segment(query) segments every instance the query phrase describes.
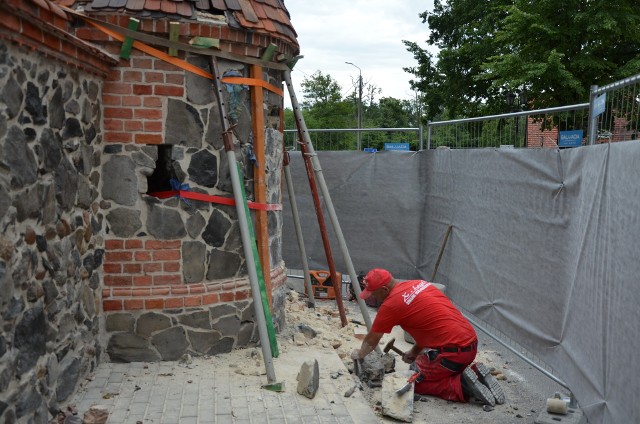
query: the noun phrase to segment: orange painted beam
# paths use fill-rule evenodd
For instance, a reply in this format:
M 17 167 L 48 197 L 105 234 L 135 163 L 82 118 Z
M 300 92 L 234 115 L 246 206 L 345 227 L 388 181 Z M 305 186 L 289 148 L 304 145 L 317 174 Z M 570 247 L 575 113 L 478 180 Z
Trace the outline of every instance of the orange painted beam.
M 257 162 L 254 166 L 254 202 L 266 202 L 265 143 L 264 134 L 265 130 L 263 87 L 257 85 L 251 87 L 251 96 L 253 131 L 253 149 Z M 259 256 L 267 294 L 270 306 L 272 306 L 272 287 L 270 275 L 270 266 L 269 243 L 267 212 L 256 210 L 256 236 Z M 262 79 L 262 67 L 258 65 L 251 65 L 250 72 L 252 79 Z

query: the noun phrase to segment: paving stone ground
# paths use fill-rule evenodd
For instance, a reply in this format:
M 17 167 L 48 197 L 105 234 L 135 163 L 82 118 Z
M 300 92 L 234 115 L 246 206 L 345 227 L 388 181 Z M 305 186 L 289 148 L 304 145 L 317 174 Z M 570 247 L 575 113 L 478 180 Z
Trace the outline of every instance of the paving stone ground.
M 292 347 L 273 360 L 278 382 L 284 382 L 285 392 L 274 392 L 261 387 L 268 382 L 265 375 L 248 375 L 238 372 L 244 365 L 253 369 L 254 363 L 247 350 L 236 351 L 223 357 L 193 358 L 191 365 L 185 365 L 178 361 L 153 363 L 101 364 L 93 376 L 76 394 L 73 402 L 81 416 L 93 405 L 106 405 L 109 411 L 109 424 L 137 423 L 182 424 L 251 423 L 375 423 L 380 422 L 358 389 L 349 399 L 343 395 L 355 383 L 339 357 L 334 352 L 319 350 L 312 354 L 319 361 L 321 372 L 319 391 L 312 400 L 296 393 L 296 377 L 301 365 L 310 354 L 308 349 L 303 350 Z
M 320 302 L 315 310 L 307 310 L 304 301 L 289 300 L 287 304 L 288 327 L 278 336 L 280 356 L 273 361 L 277 380 L 285 384 L 285 392 L 277 393 L 262 388 L 267 379 L 259 348 L 239 350 L 207 358 L 194 358 L 191 365 L 185 366 L 178 361 L 170 362 L 120 364 L 100 364 L 91 380 L 85 381 L 72 400 L 81 416 L 92 405 L 105 405 L 110 413 L 109 424 L 274 423 L 329 423 L 386 424 L 399 422 L 381 415 L 381 389 L 355 389 L 350 397 L 343 396 L 356 385 L 342 358 L 347 358 L 350 351 L 360 345 L 359 333 L 352 323 L 362 319 L 355 303 L 346 302 L 349 326 L 341 328 L 339 318 L 332 312 L 335 306 L 331 301 Z M 504 373 L 507 379 L 500 382 L 506 396 L 506 403 L 486 410 L 478 403 L 455 403 L 432 397 L 423 397 L 414 403 L 413 423 L 418 424 L 534 424 L 544 410 L 546 398 L 563 389 L 478 330 L 479 348 L 478 360 Z M 317 359 L 319 364 L 319 388 L 314 398 L 309 399 L 297 393 L 297 375 L 304 361 Z M 398 348 L 404 351 L 411 347 L 404 339 L 404 333 L 398 327 L 382 341 L 382 346 L 394 336 Z M 303 334 L 301 328 L 311 327 L 319 334 L 315 337 Z M 397 358 L 396 371 L 406 370 L 409 366 Z

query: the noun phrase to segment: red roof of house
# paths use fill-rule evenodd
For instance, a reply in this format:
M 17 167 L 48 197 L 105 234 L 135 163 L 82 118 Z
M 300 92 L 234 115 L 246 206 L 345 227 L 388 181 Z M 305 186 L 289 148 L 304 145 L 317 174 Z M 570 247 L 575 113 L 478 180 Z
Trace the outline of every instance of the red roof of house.
M 52 0 L 57 3 L 69 7 L 77 7 L 82 6 L 85 12 L 90 13 L 109 12 L 124 13 L 145 18 L 167 18 L 175 20 L 196 21 L 207 14 L 212 15 L 224 15 L 231 27 L 268 34 L 269 33 L 289 39 L 293 45 L 298 46 L 296 33 L 291 23 L 289 13 L 286 8 L 283 0 Z

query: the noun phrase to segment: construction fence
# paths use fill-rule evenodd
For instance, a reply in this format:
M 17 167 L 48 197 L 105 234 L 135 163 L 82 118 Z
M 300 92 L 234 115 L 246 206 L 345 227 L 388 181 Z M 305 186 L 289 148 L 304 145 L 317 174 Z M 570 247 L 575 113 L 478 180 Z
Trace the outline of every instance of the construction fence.
M 364 128 L 362 129 L 307 129 L 315 150 L 328 151 L 360 150 L 373 151 L 383 150 L 391 144 L 397 149 L 399 145 L 404 150 L 416 151 L 422 148 L 422 128 Z M 285 146 L 287 150 L 299 150 L 298 143 L 298 130 L 288 129 L 284 131 Z
M 640 142 L 625 141 L 572 149 L 436 149 L 413 152 L 318 151 L 317 155 L 355 272 L 384 266 L 400 279 L 425 279 L 446 285 L 446 293 L 465 314 L 489 328 L 497 330 L 544 364 L 545 368 L 569 387 L 590 423 L 640 423 L 640 405 L 636 398 L 640 390 L 640 363 L 634 359 L 640 347 L 636 317 L 640 298 L 638 287 L 640 239 L 640 186 Z M 300 221 L 309 269 L 329 269 L 301 152 L 290 152 L 290 169 Z M 283 258 L 288 268 L 303 269 L 290 209 L 283 209 Z M 338 239 L 330 237 L 337 272 L 345 273 L 348 269 L 337 249 Z M 448 228 L 452 227 L 434 278 L 435 265 Z M 290 204 L 287 195 L 282 204 Z
M 592 86 L 590 95 L 591 102 L 536 110 L 522 110 L 503 114 L 443 121 L 429 121 L 424 128 L 307 129 L 316 150 L 359 150 L 376 151 L 385 150 L 385 144 L 407 143 L 410 151 L 443 147 L 456 149 L 477 148 L 565 148 L 638 139 L 640 135 L 640 74 L 602 87 Z M 285 132 L 285 145 L 288 150 L 297 150 L 297 130 L 288 128 Z

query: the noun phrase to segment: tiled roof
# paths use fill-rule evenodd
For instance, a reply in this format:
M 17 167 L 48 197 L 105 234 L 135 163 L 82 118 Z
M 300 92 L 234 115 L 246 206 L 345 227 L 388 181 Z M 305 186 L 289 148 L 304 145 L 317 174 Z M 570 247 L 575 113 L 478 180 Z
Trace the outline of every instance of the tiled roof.
M 237 25 L 244 29 L 258 32 L 273 33 L 279 36 L 288 38 L 293 44 L 297 46 L 297 35 L 291 23 L 289 13 L 286 8 L 283 0 L 52 0 L 57 3 L 69 7 L 82 6 L 85 12 L 91 13 L 106 12 L 126 13 L 132 15 L 149 18 L 165 18 L 197 21 L 199 13 L 227 16 L 230 26 Z

